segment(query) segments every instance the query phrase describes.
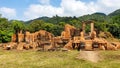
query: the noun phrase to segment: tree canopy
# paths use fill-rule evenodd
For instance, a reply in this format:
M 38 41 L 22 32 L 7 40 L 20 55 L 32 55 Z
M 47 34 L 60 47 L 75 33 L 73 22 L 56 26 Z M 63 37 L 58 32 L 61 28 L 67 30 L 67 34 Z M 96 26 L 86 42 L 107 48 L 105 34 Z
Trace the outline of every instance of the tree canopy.
M 10 21 L 6 18 L 1 17 L 1 13 L 0 16 L 0 42 L 7 42 L 11 41 L 11 37 L 13 33 L 16 33 L 20 31 L 21 30 L 29 31 L 31 32 L 35 32 L 39 30 L 44 30 L 48 31 L 52 33 L 56 36 L 59 36 L 64 29 L 64 25 L 67 24 L 69 24 L 75 26 L 76 28 L 80 28 L 82 27 L 81 24 L 82 21 L 93 20 L 95 21 L 95 28 L 99 31 L 110 32 L 114 37 L 119 38 L 120 38 L 120 29 L 119 31 L 120 27 L 120 9 L 118 10 L 117 10 L 107 15 L 103 13 L 98 12 L 96 13 L 86 15 L 78 17 L 75 16 L 71 17 L 72 16 L 66 17 L 61 17 L 57 15 L 56 15 L 52 17 L 42 17 L 28 21 L 24 22 L 25 21 L 14 20 L 10 20 Z M 86 31 L 90 31 L 90 26 L 87 26 L 86 29 Z

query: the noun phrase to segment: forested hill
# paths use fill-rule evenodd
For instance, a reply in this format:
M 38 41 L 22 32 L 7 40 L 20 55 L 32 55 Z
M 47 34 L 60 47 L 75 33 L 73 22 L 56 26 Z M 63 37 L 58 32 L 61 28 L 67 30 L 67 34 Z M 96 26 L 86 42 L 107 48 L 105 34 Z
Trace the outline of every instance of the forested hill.
M 92 14 L 84 15 L 79 17 L 73 16 L 75 17 L 61 17 L 57 15 L 52 17 L 41 17 L 36 19 L 30 20 L 26 22 L 22 21 L 14 20 L 9 21 L 9 20 L 0 16 L 0 42 L 9 42 L 11 40 L 11 36 L 12 34 L 17 32 L 21 30 L 27 30 L 31 32 L 33 32 L 37 31 L 41 29 L 48 31 L 52 33 L 56 36 L 60 35 L 61 31 L 63 31 L 64 27 L 65 24 L 67 23 L 72 25 L 76 27 L 77 28 L 81 28 L 81 22 L 83 21 L 90 20 L 94 20 L 95 22 L 95 28 L 99 31 L 110 32 L 114 37 L 119 38 L 120 38 L 120 29 L 119 31 L 120 27 L 120 9 L 117 10 L 107 15 L 103 13 L 97 12 Z M 86 28 L 86 32 L 89 32 L 90 30 L 90 26 L 87 26 Z
M 116 16 L 120 15 L 120 9 L 117 10 L 109 14 L 108 16 L 112 16 L 110 17 L 115 16 Z
M 98 12 L 91 14 L 85 15 L 78 17 L 73 16 L 75 17 L 61 17 L 57 15 L 52 17 L 53 18 L 47 17 L 41 17 L 31 20 L 30 20 L 25 23 L 30 23 L 34 20 L 42 20 L 46 22 L 52 23 L 56 23 L 56 20 L 59 22 L 63 21 L 66 22 L 69 20 L 77 18 L 75 19 L 77 19 L 81 21 L 86 20 L 92 19 L 96 21 L 102 21 L 106 20 L 107 17 L 111 17 L 120 15 L 120 9 L 117 10 L 107 15 L 103 13 L 99 12 Z M 68 20 L 66 20 L 67 18 Z
M 42 20 L 46 22 L 52 23 L 56 24 L 54 23 L 64 22 L 68 23 L 69 21 L 75 19 L 80 21 L 89 20 L 91 19 L 99 21 L 102 20 L 103 21 L 107 16 L 107 15 L 103 13 L 98 12 L 93 14 L 90 15 L 90 14 L 78 17 L 75 16 L 71 17 L 61 17 L 57 15 L 50 18 L 51 17 L 41 17 L 31 20 L 27 21 L 26 23 L 28 24 L 35 20 Z M 98 19 L 98 17 L 99 17 L 99 18 Z

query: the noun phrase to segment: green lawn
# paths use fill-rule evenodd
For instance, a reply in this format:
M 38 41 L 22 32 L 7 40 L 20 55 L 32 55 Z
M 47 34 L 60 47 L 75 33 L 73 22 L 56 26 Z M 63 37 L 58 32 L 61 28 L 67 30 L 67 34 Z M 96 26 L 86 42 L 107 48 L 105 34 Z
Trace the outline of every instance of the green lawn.
M 118 51 L 100 51 L 100 53 L 103 57 L 105 59 L 97 63 L 93 63 L 89 61 L 81 60 L 79 60 L 75 58 L 79 53 L 78 51 L 63 52 L 59 51 L 55 52 L 46 52 L 34 51 L 30 50 L 26 51 L 19 51 L 11 50 L 13 51 L 0 50 L 0 68 L 120 68 L 120 50 Z

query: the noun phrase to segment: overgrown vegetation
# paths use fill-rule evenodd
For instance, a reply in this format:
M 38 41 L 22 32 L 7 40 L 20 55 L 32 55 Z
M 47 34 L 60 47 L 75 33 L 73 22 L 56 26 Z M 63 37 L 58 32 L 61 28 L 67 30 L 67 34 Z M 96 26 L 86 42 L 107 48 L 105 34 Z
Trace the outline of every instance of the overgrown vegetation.
M 14 51 L 9 51 L 1 50 L 0 48 L 0 68 L 64 68 L 62 67 L 67 68 L 119 68 L 120 66 L 120 51 L 99 51 L 103 59 L 102 61 L 95 63 L 89 61 L 83 60 L 79 60 L 75 57 L 81 52 L 76 51 L 64 52 L 59 51 L 55 52 L 43 52 L 28 50 L 30 51 L 19 51 L 21 52 L 17 51 L 13 50 Z
M 98 31 L 110 32 L 114 37 L 119 38 L 120 38 L 120 29 L 119 31 L 120 27 L 120 9 L 118 10 L 117 10 L 114 12 L 108 15 L 107 15 L 103 13 L 95 13 L 90 15 L 86 15 L 79 17 L 61 17 L 57 15 L 50 18 L 48 17 L 42 17 L 32 20 L 25 22 L 24 21 L 12 20 L 9 21 L 9 20 L 0 16 L 0 42 L 4 42 L 2 43 L 9 42 L 11 39 L 11 35 L 14 33 L 16 33 L 20 31 L 20 30 L 27 31 L 25 30 L 32 32 L 39 31 L 37 30 L 43 29 L 52 33 L 56 36 L 60 35 L 64 28 L 64 25 L 67 23 L 72 25 L 78 28 L 79 30 L 81 27 L 81 22 L 83 21 L 90 20 L 94 20 L 95 22 L 95 27 L 97 30 Z M 87 33 L 89 30 L 90 32 L 90 28 L 88 25 L 86 28 Z

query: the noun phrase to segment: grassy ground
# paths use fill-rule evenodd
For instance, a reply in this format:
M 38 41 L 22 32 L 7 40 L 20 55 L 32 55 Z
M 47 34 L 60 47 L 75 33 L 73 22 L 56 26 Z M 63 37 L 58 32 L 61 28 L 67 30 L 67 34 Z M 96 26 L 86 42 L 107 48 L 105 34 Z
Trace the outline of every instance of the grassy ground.
M 79 60 L 75 58 L 79 53 L 78 51 L 64 52 L 43 52 L 28 50 L 30 51 L 10 51 L 0 50 L 0 68 L 119 68 L 120 66 L 120 51 L 100 51 L 100 52 L 103 57 L 105 59 L 97 63 L 93 63 L 89 61 L 81 60 Z

